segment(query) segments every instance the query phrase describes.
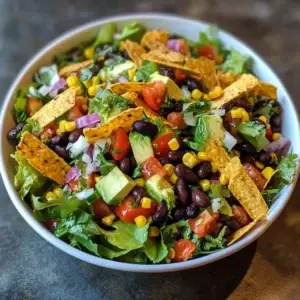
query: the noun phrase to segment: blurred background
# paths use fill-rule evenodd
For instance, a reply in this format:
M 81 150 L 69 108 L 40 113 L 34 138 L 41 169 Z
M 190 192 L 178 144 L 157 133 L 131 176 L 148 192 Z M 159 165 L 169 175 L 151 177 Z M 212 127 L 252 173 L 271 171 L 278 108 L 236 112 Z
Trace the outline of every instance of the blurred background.
M 205 267 L 178 273 L 158 275 L 134 274 L 107 270 L 84 263 L 59 251 L 38 236 L 24 221 L 13 206 L 1 182 L 0 189 L 0 299 L 158 299 L 278 299 L 299 299 L 300 291 L 300 226 L 299 204 L 300 188 L 297 188 L 288 206 L 274 224 L 258 241 L 233 256 Z M 101 17 L 132 12 L 162 12 L 180 15 L 215 23 L 242 39 L 261 54 L 283 80 L 300 110 L 300 103 L 297 99 L 300 91 L 299 83 L 300 59 L 300 0 L 254 0 L 250 1 L 232 0 L 141 0 L 137 2 L 130 0 L 125 1 L 111 0 L 50 0 L 0 0 L 0 90 L 4 96 L 12 81 L 29 58 L 51 40 L 71 28 Z

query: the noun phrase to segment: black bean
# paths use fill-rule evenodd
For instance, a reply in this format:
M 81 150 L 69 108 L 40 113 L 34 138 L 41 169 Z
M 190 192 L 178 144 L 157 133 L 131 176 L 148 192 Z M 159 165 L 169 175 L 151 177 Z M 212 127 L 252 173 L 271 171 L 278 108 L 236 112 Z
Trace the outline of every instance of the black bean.
M 136 186 L 132 191 L 133 197 L 134 195 L 135 201 L 136 203 L 140 203 L 140 202 L 143 197 L 147 197 L 148 196 L 145 190 L 141 187 Z
M 227 201 L 230 206 L 234 205 L 239 204 L 238 200 L 232 195 L 228 198 L 226 198 Z
M 130 157 L 126 157 L 122 159 L 119 164 L 119 167 L 125 174 L 130 175 L 132 170 L 131 159 Z
M 191 78 L 187 78 L 185 82 L 185 83 L 187 86 L 189 91 L 193 91 L 195 89 L 199 89 L 199 84 L 195 79 Z
M 193 134 L 190 128 L 188 128 L 180 130 L 180 136 L 184 138 L 193 138 Z
M 60 135 L 52 137 L 51 141 L 52 145 L 56 145 L 65 146 L 69 143 L 69 133 L 67 132 L 65 132 Z
M 228 237 L 232 234 L 232 230 L 228 227 L 226 227 L 225 236 Z
M 275 126 L 273 126 L 272 129 L 273 133 L 281 133 L 281 127 Z
M 199 177 L 199 179 L 204 179 L 208 177 L 212 171 L 212 166 L 211 162 L 207 161 L 203 161 L 205 162 L 201 162 L 199 165 L 197 173 Z
M 173 69 L 169 67 L 165 66 L 160 66 L 159 69 L 159 73 L 164 76 L 166 76 L 172 79 L 173 80 L 175 80 L 175 75 Z
M 210 205 L 210 200 L 206 194 L 202 191 L 199 189 L 194 189 L 192 192 L 192 200 L 194 204 L 198 207 L 206 207 Z
M 186 206 L 191 203 L 190 193 L 188 185 L 183 179 L 178 179 L 176 183 L 175 190 L 175 192 L 181 205 L 185 207 Z
M 198 216 L 199 212 L 199 211 L 195 204 L 193 203 L 187 207 L 186 210 L 186 214 L 187 218 L 194 218 Z
M 69 138 L 69 142 L 71 143 L 75 143 L 79 138 L 82 133 L 82 130 L 80 129 L 78 129 L 70 133 Z
M 241 153 L 246 154 L 255 154 L 256 152 L 255 148 L 250 144 L 248 143 L 243 143 L 239 145 L 238 144 L 237 148 Z
M 164 165 L 168 163 L 169 162 L 167 158 L 165 157 L 161 158 L 159 160 L 162 165 Z
M 270 154 L 264 151 L 261 151 L 258 156 L 259 161 L 260 161 L 264 164 L 269 164 L 271 162 L 272 158 Z
M 177 208 L 179 209 L 175 209 L 173 212 L 173 221 L 177 222 L 184 218 L 186 214 L 185 215 L 186 211 L 185 208 Z
M 174 111 L 175 110 L 177 112 L 181 112 L 183 108 L 183 102 L 179 101 L 175 101 Z
M 130 157 L 131 161 L 131 165 L 132 169 L 136 168 L 137 167 L 137 163 L 134 157 L 135 156 L 132 156 Z
M 163 203 L 159 203 L 159 204 L 155 212 L 152 217 L 154 222 L 158 222 L 158 223 L 162 222 L 166 220 L 168 211 L 166 205 Z
M 185 152 L 186 151 L 180 150 L 176 151 L 172 151 L 168 152 L 168 153 L 167 157 L 170 162 L 175 163 L 179 163 L 182 159 L 183 156 Z
M 238 107 L 244 108 L 247 112 L 251 112 L 253 108 L 252 104 L 246 99 L 245 98 L 241 98 L 236 104 L 237 108 Z
M 18 124 L 17 124 L 15 128 L 12 129 L 8 132 L 7 137 L 10 140 L 15 140 L 17 139 L 17 135 L 21 132 L 24 126 L 24 123 L 20 123 Z
M 282 119 L 281 114 L 275 114 L 271 117 L 270 121 L 271 127 L 280 128 L 282 123 Z
M 125 58 L 126 60 L 130 60 L 130 58 L 127 51 L 122 51 L 121 54 L 121 56 Z
M 133 129 L 138 132 L 144 135 L 147 135 L 153 137 L 157 134 L 158 130 L 157 126 L 154 124 L 150 122 L 144 121 L 135 121 L 133 125 Z
M 54 147 L 54 151 L 61 157 L 66 160 L 69 160 L 70 158 L 69 152 L 67 151 L 65 147 L 58 145 L 57 145 Z
M 236 220 L 232 219 L 225 221 L 225 223 L 228 227 L 234 231 L 238 230 L 238 228 L 239 230 L 241 226 L 240 225 Z
M 177 164 L 174 170 L 176 175 L 180 178 L 185 180 L 186 181 L 191 184 L 197 184 L 199 183 L 199 179 L 198 177 L 193 171 L 183 164 Z
M 244 163 L 249 163 L 253 165 L 255 165 L 256 159 L 255 161 L 255 157 L 251 156 L 243 156 L 241 157 L 241 161 L 244 165 Z

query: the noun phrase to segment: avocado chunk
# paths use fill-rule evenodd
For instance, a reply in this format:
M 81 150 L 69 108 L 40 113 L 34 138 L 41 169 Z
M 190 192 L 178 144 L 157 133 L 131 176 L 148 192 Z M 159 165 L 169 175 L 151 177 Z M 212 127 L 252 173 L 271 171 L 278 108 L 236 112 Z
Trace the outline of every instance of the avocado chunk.
M 123 63 L 117 65 L 113 67 L 112 72 L 111 70 L 111 75 L 114 79 L 116 78 L 123 73 L 135 67 L 135 65 L 132 61 L 128 60 Z
M 154 156 L 154 154 L 151 142 L 151 138 L 148 136 L 143 135 L 137 132 L 133 131 L 134 132 L 130 132 L 129 137 L 130 144 L 134 155 L 134 157 L 138 165 L 141 164 L 146 161 L 149 157 Z
M 172 187 L 167 180 L 162 177 L 159 175 L 153 175 L 146 181 L 145 186 L 147 192 L 152 199 L 158 202 L 162 202 L 163 201 L 165 202 L 167 206 L 169 211 L 175 206 L 175 196 L 174 191 Z
M 133 180 L 128 176 L 123 173 L 118 167 L 115 167 L 105 176 L 97 182 L 96 187 L 97 191 L 106 203 L 110 205 L 116 205 L 120 204 L 123 200 L 130 192 L 134 188 L 135 184 L 134 180 Z
M 150 75 L 150 81 L 161 81 L 166 85 L 167 89 L 167 93 L 170 98 L 176 100 L 180 100 L 184 98 L 183 94 L 181 90 L 173 80 L 166 76 L 161 75 L 157 72 L 156 72 Z

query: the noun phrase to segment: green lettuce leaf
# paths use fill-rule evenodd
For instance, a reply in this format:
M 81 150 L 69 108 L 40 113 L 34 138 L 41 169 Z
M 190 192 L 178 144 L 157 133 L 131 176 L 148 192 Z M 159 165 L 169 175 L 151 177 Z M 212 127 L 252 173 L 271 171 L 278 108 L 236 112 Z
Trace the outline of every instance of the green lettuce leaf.
M 166 258 L 168 254 L 168 250 L 161 236 L 160 240 L 158 240 L 154 238 L 148 238 L 148 239 L 145 244 L 144 249 L 145 253 L 151 262 L 155 263 L 159 263 L 160 262 Z
M 146 31 L 146 28 L 140 23 L 136 21 L 134 21 L 125 26 L 119 36 L 115 39 L 115 43 L 118 44 L 122 41 L 128 39 L 134 41 L 139 42 Z
M 268 122 L 269 122 L 271 117 L 275 114 L 279 114 L 280 112 L 280 108 L 276 102 L 277 101 L 270 100 L 272 101 L 268 101 L 266 104 L 251 113 L 255 116 L 260 115 L 262 115 L 266 117 Z
M 217 51 L 218 54 L 222 54 L 224 51 L 224 50 L 222 42 L 218 36 L 218 27 L 214 25 L 210 26 L 209 26 L 206 31 L 203 31 L 199 33 L 199 39 L 198 46 L 205 46 L 209 45 L 214 46 Z
M 289 154 L 288 156 L 283 158 L 279 163 L 276 170 L 277 170 L 277 173 L 274 175 L 280 177 L 283 184 L 288 184 L 292 183 L 294 177 L 296 173 L 297 163 L 298 154 Z
M 53 79 L 58 77 L 58 74 L 57 67 L 54 63 L 53 65 L 41 67 L 37 73 L 35 73 L 34 77 L 35 81 L 41 85 L 45 85 L 50 86 L 52 83 L 53 85 Z
M 211 104 L 207 101 L 196 101 L 190 104 L 184 109 L 183 109 L 182 113 L 185 114 L 189 113 L 193 113 L 194 116 L 202 114 L 208 112 L 211 106 Z
M 117 30 L 117 27 L 115 23 L 108 23 L 103 25 L 102 25 L 97 36 L 95 42 L 94 40 L 93 47 L 95 48 L 101 45 L 113 43 L 113 37 Z
M 27 98 L 28 91 L 28 87 L 24 88 L 19 88 L 16 93 L 14 106 L 13 111 L 14 118 L 16 119 L 17 123 L 24 122 L 27 120 L 28 116 L 26 112 L 27 102 L 28 96 Z
M 212 183 L 211 188 L 210 195 L 211 199 L 218 199 L 218 200 L 221 205 L 220 210 L 219 208 L 218 212 L 224 215 L 231 216 L 233 216 L 232 210 L 229 204 L 225 198 L 229 198 L 230 196 L 230 192 L 226 186 L 219 184 Z
M 29 131 L 27 132 L 34 133 L 39 133 L 40 131 L 40 125 L 38 121 L 39 120 L 28 119 L 27 120 L 24 126 L 21 131 L 18 135 L 17 137 L 20 138 L 24 132 Z
M 147 61 L 143 61 L 143 65 L 136 71 L 136 81 L 141 82 L 148 82 L 149 80 L 150 75 L 154 73 L 159 71 L 157 64 L 155 62 Z

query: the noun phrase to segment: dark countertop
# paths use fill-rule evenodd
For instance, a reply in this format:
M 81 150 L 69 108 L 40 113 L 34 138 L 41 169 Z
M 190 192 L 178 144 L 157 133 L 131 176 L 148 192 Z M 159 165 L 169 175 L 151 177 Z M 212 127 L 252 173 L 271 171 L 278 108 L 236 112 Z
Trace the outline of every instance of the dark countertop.
M 0 299 L 123 299 L 224 299 L 299 299 L 300 291 L 300 204 L 298 200 L 300 196 L 300 188 L 299 184 L 287 207 L 278 219 L 258 241 L 232 256 L 207 266 L 184 272 L 151 275 L 120 272 L 97 267 L 77 260 L 58 250 L 37 235 L 21 217 L 13 206 L 1 182 L 0 187 L 1 196 L 0 207 Z M 12 81 L 26 61 L 41 47 L 49 41 L 70 28 L 94 19 L 119 13 L 156 11 L 180 14 L 216 23 L 244 40 L 261 54 L 271 65 L 283 80 L 300 110 L 300 105 L 297 99 L 299 94 L 300 48 L 300 2 L 296 0 L 277 1 L 265 0 L 242 1 L 238 0 L 220 1 L 205 0 L 199 1 L 190 0 L 180 1 L 167 0 L 161 1 L 156 0 L 124 1 L 113 0 L 109 1 L 89 0 L 82 1 L 10 0 L 1 0 L 0 5 L 0 88 L 3 95 Z

